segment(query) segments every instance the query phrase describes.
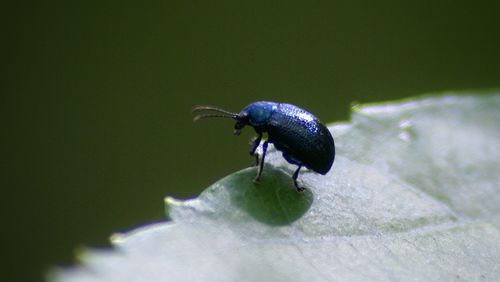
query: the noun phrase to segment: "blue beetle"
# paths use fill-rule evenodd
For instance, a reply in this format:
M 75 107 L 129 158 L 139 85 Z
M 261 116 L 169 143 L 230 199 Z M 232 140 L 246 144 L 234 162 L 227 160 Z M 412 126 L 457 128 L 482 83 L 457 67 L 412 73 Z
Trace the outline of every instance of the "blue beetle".
M 335 146 L 333 138 L 328 129 L 311 113 L 292 104 L 264 101 L 260 101 L 249 104 L 238 113 L 233 113 L 213 106 L 195 106 L 192 112 L 209 111 L 209 113 L 200 113 L 194 117 L 194 121 L 206 118 L 224 117 L 235 119 L 234 134 L 239 135 L 243 127 L 247 125 L 252 126 L 257 133 L 257 137 L 253 142 L 250 149 L 250 155 L 256 157 L 256 163 L 258 170 L 254 181 L 259 182 L 263 169 L 264 161 L 269 142 L 273 144 L 277 150 L 281 151 L 284 158 L 290 163 L 298 166 L 292 176 L 297 192 L 305 190 L 297 184 L 297 177 L 302 166 L 324 175 L 331 169 L 335 156 Z M 263 142 L 260 161 L 256 150 L 262 139 L 263 132 L 268 134 L 268 139 Z

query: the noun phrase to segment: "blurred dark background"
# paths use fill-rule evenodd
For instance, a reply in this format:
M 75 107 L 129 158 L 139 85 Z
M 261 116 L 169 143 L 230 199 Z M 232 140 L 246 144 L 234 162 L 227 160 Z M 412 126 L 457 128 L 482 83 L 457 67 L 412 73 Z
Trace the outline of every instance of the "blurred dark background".
M 213 104 L 236 112 L 249 102 L 261 99 L 287 101 L 309 109 L 326 122 L 348 119 L 351 102 L 371 102 L 402 98 L 426 92 L 470 88 L 500 87 L 500 29 L 498 1 L 310 1 L 270 3 L 266 1 L 171 1 L 141 2 L 67 1 L 12 4 L 3 8 L 2 17 L 3 72 L 1 85 L 2 123 L 2 177 L 3 257 L 4 277 L 13 274 L 16 279 L 4 281 L 38 281 L 49 266 L 70 264 L 77 246 L 106 246 L 110 234 L 164 218 L 163 197 L 169 194 L 178 198 L 194 197 L 219 178 L 254 163 L 247 153 L 251 129 L 238 138 L 232 135 L 233 122 L 221 120 L 193 124 L 190 109 L 195 104 Z

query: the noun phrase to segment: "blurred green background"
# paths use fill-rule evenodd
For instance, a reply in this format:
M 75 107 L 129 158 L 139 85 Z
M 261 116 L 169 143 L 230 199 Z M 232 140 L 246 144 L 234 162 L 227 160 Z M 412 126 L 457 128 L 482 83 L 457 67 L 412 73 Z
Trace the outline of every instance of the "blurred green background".
M 52 265 L 65 265 L 71 262 L 75 248 L 82 245 L 105 246 L 111 233 L 128 229 L 163 218 L 163 196 L 170 195 L 180 198 L 193 197 L 219 178 L 254 163 L 247 153 L 251 129 L 238 138 L 232 135 L 233 122 L 221 120 L 193 124 L 190 109 L 195 104 L 213 104 L 235 112 L 250 102 L 261 99 L 287 101 L 309 109 L 326 122 L 348 119 L 351 102 L 370 102 L 401 98 L 426 92 L 455 89 L 500 87 L 500 29 L 498 1 L 279 1 L 172 1 L 140 2 L 67 1 L 12 4 L 2 12 L 3 40 L 2 111 L 3 137 L 2 148 L 3 236 L 4 276 L 15 275 L 15 281 L 34 281 L 42 279 L 42 272 Z

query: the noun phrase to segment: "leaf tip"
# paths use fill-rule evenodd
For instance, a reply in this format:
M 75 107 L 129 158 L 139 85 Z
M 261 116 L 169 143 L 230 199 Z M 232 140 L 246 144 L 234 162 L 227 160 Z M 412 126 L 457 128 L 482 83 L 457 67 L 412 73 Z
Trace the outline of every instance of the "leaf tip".
M 184 202 L 182 201 L 169 196 L 168 196 L 164 198 L 165 208 L 165 213 L 167 218 L 170 219 L 171 219 L 170 212 L 172 206 L 179 206 Z
M 175 198 L 168 196 L 164 198 L 165 205 L 169 206 L 170 205 L 180 205 L 183 201 L 175 199 Z
M 124 236 L 125 238 L 124 234 L 120 233 L 113 233 L 110 237 L 109 239 L 112 244 L 119 244 L 124 241 Z

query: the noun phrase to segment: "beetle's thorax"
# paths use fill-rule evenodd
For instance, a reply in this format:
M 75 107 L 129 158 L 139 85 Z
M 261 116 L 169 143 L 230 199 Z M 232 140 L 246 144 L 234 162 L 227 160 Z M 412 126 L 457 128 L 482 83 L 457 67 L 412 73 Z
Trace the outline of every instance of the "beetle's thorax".
M 251 126 L 258 132 L 265 132 L 267 124 L 274 111 L 276 111 L 278 107 L 278 103 L 274 102 L 260 101 L 248 105 L 238 114 L 236 118 L 237 122 L 235 126 L 235 134 L 238 135 L 243 127 L 247 125 Z
M 269 120 L 274 111 L 277 110 L 278 104 L 279 103 L 263 101 L 259 101 L 251 104 L 247 106 L 242 110 L 240 114 L 248 117 L 248 124 L 254 127 L 259 127 L 266 124 Z

